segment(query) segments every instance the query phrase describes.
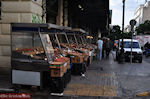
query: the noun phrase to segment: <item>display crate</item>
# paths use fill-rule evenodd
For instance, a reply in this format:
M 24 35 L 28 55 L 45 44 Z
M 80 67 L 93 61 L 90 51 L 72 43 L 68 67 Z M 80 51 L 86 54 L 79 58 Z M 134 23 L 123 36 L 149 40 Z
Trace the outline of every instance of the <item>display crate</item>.
M 73 57 L 71 57 L 71 62 L 74 63 L 83 63 L 84 59 L 83 61 L 83 57 L 79 57 L 75 56 Z
M 65 73 L 67 72 L 67 67 L 68 69 L 67 64 L 67 62 L 64 63 L 60 62 L 52 62 L 50 66 L 50 76 L 53 77 L 62 77 L 64 74 Z

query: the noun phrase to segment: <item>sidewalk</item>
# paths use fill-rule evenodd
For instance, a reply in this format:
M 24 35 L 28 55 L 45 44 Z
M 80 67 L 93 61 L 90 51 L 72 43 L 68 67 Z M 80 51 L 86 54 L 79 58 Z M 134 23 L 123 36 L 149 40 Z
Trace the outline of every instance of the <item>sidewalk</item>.
M 108 71 L 106 71 L 102 68 L 106 65 L 111 65 L 111 61 L 113 61 L 113 59 L 112 55 L 110 55 L 110 59 L 104 59 L 101 61 L 93 61 L 93 62 L 89 67 L 85 75 L 87 75 L 84 77 L 80 76 L 72 76 L 72 79 L 70 83 L 67 87 L 64 92 L 64 96 L 97 96 L 95 97 L 100 96 L 113 97 L 117 97 L 121 96 L 120 90 L 120 86 L 117 79 L 118 79 L 114 72 Z

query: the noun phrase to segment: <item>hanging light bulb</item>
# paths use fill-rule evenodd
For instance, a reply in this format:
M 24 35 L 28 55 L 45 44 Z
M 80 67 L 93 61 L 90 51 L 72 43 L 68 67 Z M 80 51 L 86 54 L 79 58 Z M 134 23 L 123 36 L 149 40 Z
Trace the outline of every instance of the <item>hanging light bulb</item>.
M 78 7 L 81 9 L 82 7 L 79 3 Z

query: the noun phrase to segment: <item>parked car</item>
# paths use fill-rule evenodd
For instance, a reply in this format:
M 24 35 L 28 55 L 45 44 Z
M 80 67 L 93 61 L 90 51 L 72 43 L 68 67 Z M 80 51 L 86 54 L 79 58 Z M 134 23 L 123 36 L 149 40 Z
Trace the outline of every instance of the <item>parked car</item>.
M 134 60 L 138 60 L 140 64 L 141 62 L 142 64 L 142 50 L 140 45 L 138 41 L 139 40 L 133 40 L 133 41 L 132 45 L 133 43 L 132 51 L 132 56 L 131 55 L 131 39 L 125 39 L 123 40 L 124 48 L 124 56 L 126 61 L 129 61 L 131 57 L 132 57 L 133 61 Z M 119 62 L 120 57 L 119 57 L 121 54 L 121 45 L 120 47 L 122 40 L 120 39 L 118 43 L 118 47 L 116 51 L 116 60 L 118 60 Z

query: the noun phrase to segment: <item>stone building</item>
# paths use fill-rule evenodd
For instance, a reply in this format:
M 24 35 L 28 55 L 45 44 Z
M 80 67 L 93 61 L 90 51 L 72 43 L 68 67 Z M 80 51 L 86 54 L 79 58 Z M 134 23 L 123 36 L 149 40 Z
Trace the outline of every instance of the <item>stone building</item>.
M 0 22 L 0 68 L 4 70 L 9 70 L 11 62 L 11 39 L 10 41 L 11 25 L 9 24 L 18 22 L 25 23 L 41 23 L 46 22 L 46 19 L 42 5 L 44 4 L 44 1 L 40 0 L 1 0 L 0 3 Z

